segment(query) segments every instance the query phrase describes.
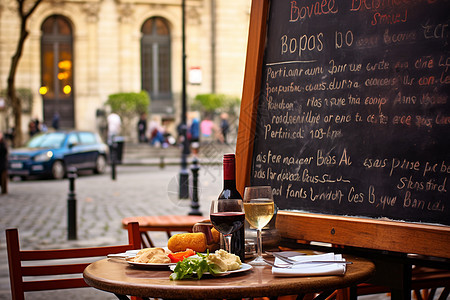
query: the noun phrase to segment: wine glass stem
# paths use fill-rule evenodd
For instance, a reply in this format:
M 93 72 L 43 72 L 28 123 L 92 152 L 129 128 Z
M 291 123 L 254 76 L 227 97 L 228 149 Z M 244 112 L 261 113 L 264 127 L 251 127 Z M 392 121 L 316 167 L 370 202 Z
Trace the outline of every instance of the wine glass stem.
M 229 253 L 231 253 L 231 240 L 232 234 L 227 234 L 229 235 L 224 235 L 225 250 Z
M 260 258 L 262 257 L 262 230 L 258 228 L 257 231 L 257 257 Z

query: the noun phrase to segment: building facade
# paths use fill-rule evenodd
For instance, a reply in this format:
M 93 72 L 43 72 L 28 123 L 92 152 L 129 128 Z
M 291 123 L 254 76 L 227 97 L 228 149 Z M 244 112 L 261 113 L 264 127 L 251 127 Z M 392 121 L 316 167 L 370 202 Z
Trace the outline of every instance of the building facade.
M 29 35 L 25 43 L 16 78 L 16 88 L 28 88 L 32 93 L 30 109 L 23 112 L 22 131 L 26 133 L 29 119 L 38 118 L 50 128 L 53 116 L 60 114 L 60 126 L 91 130 L 98 127 L 98 118 L 103 110 L 109 94 L 148 90 L 152 103 L 148 113 L 177 125 L 181 117 L 182 72 L 183 68 L 182 34 L 183 30 L 182 13 L 182 0 L 44 0 L 31 16 L 27 24 Z M 188 104 L 198 93 L 220 93 L 236 96 L 241 96 L 245 61 L 250 9 L 250 0 L 227 1 L 223 0 L 185 0 L 185 21 L 186 87 Z M 0 90 L 5 90 L 12 56 L 16 50 L 20 27 L 20 21 L 17 14 L 18 0 L 0 0 Z M 12 117 L 7 115 L 7 110 L 0 105 L 0 113 L 4 117 L 0 124 L 0 130 L 5 130 L 13 125 Z

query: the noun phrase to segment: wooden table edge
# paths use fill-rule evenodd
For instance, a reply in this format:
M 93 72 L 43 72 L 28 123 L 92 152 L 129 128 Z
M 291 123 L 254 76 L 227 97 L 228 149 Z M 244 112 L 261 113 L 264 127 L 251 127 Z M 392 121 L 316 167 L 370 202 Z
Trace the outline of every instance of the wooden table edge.
M 322 287 L 310 283 L 306 280 L 301 284 L 295 283 L 295 280 L 285 280 L 299 277 L 283 277 L 285 284 L 280 284 L 275 287 L 269 284 L 253 286 L 227 285 L 221 286 L 196 286 L 188 285 L 189 281 L 180 282 L 176 289 L 169 285 L 165 286 L 155 285 L 143 283 L 136 283 L 125 285 L 113 280 L 106 280 L 95 276 L 91 273 L 89 268 L 92 264 L 86 268 L 83 274 L 84 279 L 87 284 L 101 290 L 117 294 L 157 298 L 181 299 L 192 298 L 224 298 L 249 297 L 268 297 L 284 295 L 291 295 L 316 292 L 327 290 L 334 290 L 353 286 L 366 281 L 375 273 L 375 267 L 374 263 L 366 259 L 352 256 L 347 256 L 349 260 L 354 261 L 355 265 L 349 265 L 348 268 L 352 268 L 358 265 L 359 271 L 354 274 L 347 272 L 345 276 L 314 276 L 316 280 L 322 277 L 327 278 Z M 231 275 L 236 277 L 248 275 L 245 273 Z M 280 290 L 284 291 L 281 294 Z

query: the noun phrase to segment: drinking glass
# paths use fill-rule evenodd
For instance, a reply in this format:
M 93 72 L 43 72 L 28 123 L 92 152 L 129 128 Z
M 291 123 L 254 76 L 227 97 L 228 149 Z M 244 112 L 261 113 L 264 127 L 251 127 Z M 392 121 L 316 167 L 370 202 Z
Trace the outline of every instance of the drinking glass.
M 275 208 L 271 186 L 254 186 L 252 187 L 246 187 L 244 193 L 244 203 L 245 217 L 249 224 L 257 229 L 257 257 L 248 264 L 255 265 L 263 265 L 267 264 L 263 261 L 262 254 L 262 228 L 268 224 L 274 215 Z
M 224 238 L 225 246 L 225 250 L 232 254 L 234 249 L 231 249 L 231 240 L 232 234 L 238 230 L 244 225 L 245 217 L 243 205 L 243 201 L 240 199 L 220 199 L 218 200 L 213 200 L 211 204 L 210 215 L 210 220 L 212 224 L 216 229 L 218 231 L 223 234 Z

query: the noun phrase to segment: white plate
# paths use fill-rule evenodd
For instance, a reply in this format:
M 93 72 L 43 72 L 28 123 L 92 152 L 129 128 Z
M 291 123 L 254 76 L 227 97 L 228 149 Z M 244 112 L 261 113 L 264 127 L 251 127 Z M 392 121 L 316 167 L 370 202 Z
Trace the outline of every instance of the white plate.
M 215 276 L 226 276 L 235 273 L 245 272 L 251 270 L 253 267 L 251 265 L 244 263 L 243 262 L 240 268 L 236 270 L 228 271 L 216 274 Z M 176 266 L 170 266 L 170 269 L 173 271 L 175 267 Z M 204 275 L 208 275 L 210 274 L 209 272 L 205 272 Z
M 214 276 L 226 276 L 230 274 L 235 273 L 245 272 L 251 270 L 253 267 L 251 265 L 244 263 L 243 262 L 240 268 L 240 269 L 229 271 L 217 274 Z M 205 274 L 209 274 L 208 271 L 207 273 L 203 273 Z
M 176 263 L 144 263 L 131 261 L 130 259 L 134 258 L 141 249 L 137 249 L 139 250 L 129 250 L 123 253 L 111 254 L 110 254 L 106 257 L 111 258 L 124 259 L 129 264 L 136 267 L 143 268 L 148 268 L 150 269 L 155 268 L 159 268 L 159 269 L 173 265 L 176 265 Z

